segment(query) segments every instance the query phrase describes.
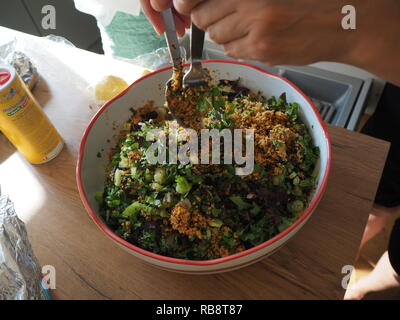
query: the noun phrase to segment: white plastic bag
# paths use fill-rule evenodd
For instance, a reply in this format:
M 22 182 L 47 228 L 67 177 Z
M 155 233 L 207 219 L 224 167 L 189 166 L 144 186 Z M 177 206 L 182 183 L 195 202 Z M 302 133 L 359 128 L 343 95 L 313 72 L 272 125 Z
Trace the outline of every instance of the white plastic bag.
M 74 0 L 76 9 L 82 12 L 92 15 L 105 27 L 109 25 L 114 17 L 117 11 L 124 12 L 138 17 L 141 8 L 139 0 L 112 0 L 114 1 L 107 0 Z

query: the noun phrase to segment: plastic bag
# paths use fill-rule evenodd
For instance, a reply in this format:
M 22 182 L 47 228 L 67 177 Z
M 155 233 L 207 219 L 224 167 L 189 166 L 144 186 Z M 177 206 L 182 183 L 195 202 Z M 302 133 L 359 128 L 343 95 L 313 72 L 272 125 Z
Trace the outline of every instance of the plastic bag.
M 74 0 L 76 9 L 82 12 L 92 15 L 104 26 L 108 26 L 113 19 L 117 11 L 127 13 L 135 16 L 139 15 L 141 7 L 139 0 L 112 0 L 114 1 L 106 0 Z
M 133 59 L 137 57 L 151 52 L 166 45 L 164 37 L 156 33 L 153 27 L 141 10 L 141 8 L 139 0 L 117 0 L 113 1 L 103 0 L 74 0 L 76 9 L 95 17 L 101 34 L 104 54 L 111 57 L 118 58 Z
M 171 59 L 169 53 L 168 48 L 164 47 L 156 50 L 150 53 L 139 56 L 134 59 L 121 59 L 128 62 L 142 67 L 152 71 L 171 65 Z M 186 52 L 185 48 L 181 45 L 181 57 L 183 58 L 183 62 L 186 62 Z

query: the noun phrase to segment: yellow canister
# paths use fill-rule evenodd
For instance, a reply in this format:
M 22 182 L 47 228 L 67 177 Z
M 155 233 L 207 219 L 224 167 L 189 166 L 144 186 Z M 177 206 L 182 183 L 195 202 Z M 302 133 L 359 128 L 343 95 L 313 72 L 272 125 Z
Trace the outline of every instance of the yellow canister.
M 23 155 L 27 160 L 33 164 L 41 164 L 49 161 L 55 158 L 61 151 L 64 145 L 64 141 L 43 111 L 36 100 L 31 93 L 13 67 L 6 65 L 0 65 L 0 130 Z

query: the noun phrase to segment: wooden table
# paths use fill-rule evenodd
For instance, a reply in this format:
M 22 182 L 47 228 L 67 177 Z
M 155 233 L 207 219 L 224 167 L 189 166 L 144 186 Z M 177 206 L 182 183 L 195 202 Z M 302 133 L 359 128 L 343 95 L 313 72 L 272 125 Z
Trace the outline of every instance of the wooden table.
M 24 43 L 28 52 L 37 65 L 43 80 L 33 92 L 66 141 L 66 147 L 58 158 L 45 165 L 33 166 L 26 162 L 4 137 L 0 134 L 0 181 L 2 192 L 10 195 L 21 218 L 26 224 L 33 248 L 41 264 L 54 266 L 56 270 L 56 290 L 51 291 L 56 299 L 342 299 L 344 295 L 342 266 L 354 264 L 363 231 L 370 211 L 389 147 L 388 143 L 329 125 L 333 146 L 333 163 L 331 175 L 325 195 L 310 221 L 285 247 L 270 257 L 256 264 L 240 270 L 224 274 L 204 276 L 195 276 L 176 274 L 156 269 L 138 260 L 112 243 L 95 225 L 86 214 L 78 194 L 75 178 L 75 166 L 80 139 L 87 124 L 97 110 L 84 93 L 88 78 L 98 78 L 111 71 L 117 75 L 125 73 L 126 77 L 139 77 L 141 69 L 76 49 L 61 49 L 54 45 L 43 45 L 35 38 L 0 28 L 0 35 L 17 35 Z

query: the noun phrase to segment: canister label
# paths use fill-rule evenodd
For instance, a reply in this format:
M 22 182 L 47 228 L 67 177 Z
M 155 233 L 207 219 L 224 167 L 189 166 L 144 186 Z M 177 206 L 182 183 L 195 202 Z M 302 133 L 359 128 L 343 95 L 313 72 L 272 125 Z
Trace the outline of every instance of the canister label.
M 51 123 L 35 99 L 21 79 L 14 71 L 8 68 L 8 72 L 10 73 L 10 77 L 7 83 L 0 86 L 0 129 L 11 142 L 25 157 L 30 162 L 34 164 L 38 164 L 46 162 L 57 156 L 60 152 L 64 144 L 61 137 L 55 128 Z M 4 73 L 7 69 L 0 67 L 0 71 Z

